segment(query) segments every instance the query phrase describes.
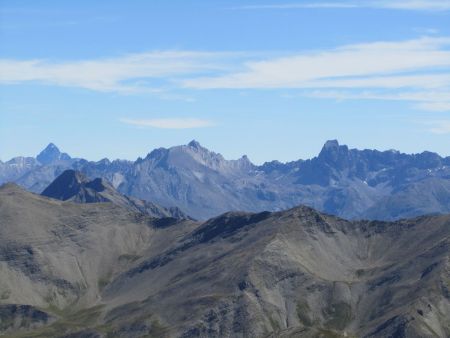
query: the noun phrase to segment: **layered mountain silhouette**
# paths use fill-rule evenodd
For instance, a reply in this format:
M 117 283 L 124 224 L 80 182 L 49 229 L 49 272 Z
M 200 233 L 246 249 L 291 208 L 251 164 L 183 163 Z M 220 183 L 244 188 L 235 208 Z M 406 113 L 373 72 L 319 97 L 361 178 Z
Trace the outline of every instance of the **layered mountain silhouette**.
M 52 143 L 50 143 L 43 151 L 36 156 L 36 160 L 40 163 L 45 165 L 59 161 L 71 160 L 71 158 L 68 154 L 64 153 L 61 153 L 57 147 Z
M 348 221 L 301 206 L 284 211 L 255 213 L 229 212 L 204 222 L 181 220 L 162 226 L 160 219 L 132 212 L 126 207 L 110 203 L 69 203 L 31 193 L 14 184 L 0 186 L 0 333 L 12 337 L 367 337 L 449 337 L 450 330 L 450 215 L 426 216 L 393 222 L 369 221 Z M 89 182 L 74 171 L 57 179 L 83 186 L 68 194 L 52 184 L 48 190 L 60 197 L 88 199 L 91 194 Z
M 150 216 L 159 218 L 170 217 L 181 219 L 190 218 L 176 207 L 167 208 L 159 206 L 151 202 L 147 201 L 139 200 L 135 198 L 126 196 L 117 192 L 110 183 L 103 179 L 99 178 L 90 180 L 80 172 L 72 170 L 66 170 L 59 176 L 43 191 L 41 195 L 52 198 L 79 203 L 91 203 L 110 202 L 116 205 L 132 211 L 144 213 Z
M 80 171 L 90 179 L 103 178 L 122 194 L 153 202 L 163 206 L 177 206 L 185 213 L 199 219 L 206 219 L 227 211 L 246 210 L 256 212 L 265 210 L 276 211 L 303 204 L 328 213 L 351 219 L 368 219 L 392 220 L 426 214 L 440 214 L 450 212 L 450 157 L 444 158 L 434 153 L 406 154 L 395 151 L 360 150 L 352 149 L 333 140 L 326 142 L 319 155 L 309 160 L 302 160 L 286 163 L 275 161 L 256 166 L 245 156 L 237 160 L 227 160 L 221 155 L 208 150 L 195 141 L 179 146 L 155 149 L 145 157 L 130 161 L 104 159 L 96 162 L 73 158 L 60 152 L 54 145 L 49 145 L 36 159 L 19 157 L 0 164 L 0 183 L 15 182 L 31 191 L 40 193 L 58 176 L 65 170 L 70 169 Z

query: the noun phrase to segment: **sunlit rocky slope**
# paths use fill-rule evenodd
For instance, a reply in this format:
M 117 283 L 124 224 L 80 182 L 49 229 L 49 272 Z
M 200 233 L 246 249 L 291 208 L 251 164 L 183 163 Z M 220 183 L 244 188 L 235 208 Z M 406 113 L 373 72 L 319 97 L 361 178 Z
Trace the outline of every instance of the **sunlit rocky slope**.
M 255 213 L 230 212 L 204 222 L 151 217 L 108 202 L 83 204 L 61 201 L 33 194 L 13 184 L 8 184 L 0 188 L 0 331 L 9 337 L 449 337 L 450 330 L 450 216 L 430 216 L 394 222 L 347 221 L 320 213 L 307 207 L 298 207 L 284 211 Z

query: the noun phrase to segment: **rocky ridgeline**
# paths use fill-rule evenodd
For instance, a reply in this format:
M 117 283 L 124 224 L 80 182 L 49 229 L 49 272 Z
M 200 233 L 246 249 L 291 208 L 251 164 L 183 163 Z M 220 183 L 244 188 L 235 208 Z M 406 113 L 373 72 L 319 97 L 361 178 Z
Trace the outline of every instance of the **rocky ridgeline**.
M 15 158 L 0 165 L 0 182 L 15 182 L 31 191 L 40 193 L 58 176 L 65 170 L 70 169 L 80 171 L 90 179 L 103 178 L 121 193 L 131 197 L 152 202 L 165 207 L 177 207 L 185 213 L 199 219 L 206 219 L 228 211 L 273 211 L 285 209 L 300 204 L 308 205 L 322 211 L 351 219 L 368 219 L 391 220 L 427 214 L 450 212 L 450 158 L 443 158 L 434 153 L 404 154 L 396 151 L 359 150 L 350 148 L 335 141 L 327 141 L 318 156 L 309 160 L 300 160 L 288 163 L 273 161 L 259 166 L 252 164 L 246 156 L 236 160 L 228 160 L 193 141 L 186 145 L 155 149 L 145 157 L 130 161 L 104 159 L 97 162 L 71 158 L 51 144 L 35 158 Z
M 279 212 L 229 212 L 204 222 L 172 218 L 155 218 L 111 202 L 93 203 L 74 203 L 32 194 L 13 184 L 7 184 L 0 189 L 0 334 L 11 337 L 306 337 L 448 337 L 450 333 L 450 216 L 427 216 L 393 222 L 369 221 L 348 221 L 301 206 Z M 72 172 L 70 182 L 75 177 L 85 187 L 89 180 Z

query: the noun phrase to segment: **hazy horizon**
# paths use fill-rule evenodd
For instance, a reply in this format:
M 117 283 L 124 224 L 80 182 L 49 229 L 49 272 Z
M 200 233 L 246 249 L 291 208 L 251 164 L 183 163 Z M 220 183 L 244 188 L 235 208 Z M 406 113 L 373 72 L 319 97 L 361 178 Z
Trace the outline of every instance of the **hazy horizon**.
M 144 158 L 154 150 L 159 148 L 163 148 L 167 149 L 178 146 L 188 145 L 189 143 L 194 141 L 199 143 L 203 147 L 212 152 L 220 154 L 224 156 L 225 160 L 236 160 L 243 157 L 243 156 L 247 156 L 252 163 L 257 165 L 261 165 L 267 162 L 276 161 L 286 163 L 301 160 L 306 160 L 311 159 L 318 156 L 320 152 L 324 146 L 326 142 L 331 141 L 338 141 L 340 146 L 347 146 L 350 150 L 354 149 L 359 150 L 375 150 L 383 152 L 386 151 L 394 151 L 405 154 L 419 154 L 425 151 L 431 151 L 426 149 L 422 151 L 414 153 L 410 153 L 397 149 L 392 148 L 388 149 L 364 148 L 353 147 L 353 146 L 343 143 L 336 139 L 330 140 L 325 140 L 318 149 L 317 153 L 312 155 L 311 157 L 300 158 L 294 158 L 286 161 L 282 161 L 276 158 L 267 161 L 261 162 L 257 162 L 253 160 L 248 155 L 243 153 L 237 157 L 233 158 L 229 158 L 225 156 L 221 153 L 209 147 L 195 138 L 182 144 L 172 144 L 174 145 L 155 147 L 150 149 L 145 153 L 140 155 L 135 158 L 129 158 L 105 157 L 105 156 L 93 159 L 75 155 L 68 152 L 63 149 L 53 142 L 50 142 L 41 148 L 37 153 L 25 155 L 21 154 L 16 155 L 8 159 L 4 159 L 0 158 L 0 161 L 4 162 L 20 156 L 27 157 L 35 157 L 42 151 L 52 144 L 58 148 L 61 153 L 66 153 L 73 158 L 81 158 L 85 159 L 89 161 L 99 161 L 105 159 L 112 161 L 116 160 L 120 160 L 135 161 L 140 158 Z M 433 152 L 444 158 L 448 156 L 435 152 Z
M 104 157 L 134 160 L 155 148 L 185 144 L 194 139 L 228 159 L 235 159 L 245 154 L 256 164 L 275 159 L 283 162 L 314 157 L 327 139 L 336 139 L 352 148 L 385 150 L 394 149 L 407 153 L 419 153 L 426 150 L 450 156 L 450 1 L 419 1 L 405 0 L 357 2 L 353 1 L 216 1 L 172 2 L 119 1 L 97 2 L 80 1 L 69 2 L 39 1 L 2 1 L 0 5 L 0 159 L 4 161 L 18 155 L 34 156 L 50 142 L 73 156 L 96 160 Z

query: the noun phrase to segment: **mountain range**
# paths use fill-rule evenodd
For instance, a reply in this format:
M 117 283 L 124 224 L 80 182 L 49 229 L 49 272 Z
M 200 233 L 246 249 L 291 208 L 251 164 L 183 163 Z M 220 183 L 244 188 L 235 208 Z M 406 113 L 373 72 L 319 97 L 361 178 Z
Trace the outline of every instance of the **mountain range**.
M 10 182 L 0 188 L 0 334 L 9 337 L 99 338 L 104 337 L 335 337 L 450 337 L 450 215 L 425 216 L 392 222 L 378 221 L 348 221 L 301 206 L 274 212 L 228 212 L 205 221 L 194 221 L 190 219 L 156 218 L 111 201 L 92 202 L 85 189 L 93 184 L 75 172 L 68 171 L 46 190 L 65 201 L 34 194 Z M 77 177 L 75 194 L 71 182 Z
M 184 213 L 198 219 L 206 219 L 228 211 L 244 210 L 253 212 L 282 210 L 301 204 L 309 206 L 321 211 L 349 219 L 366 219 L 393 220 L 427 214 L 442 214 L 450 212 L 450 157 L 442 157 L 435 153 L 405 154 L 395 150 L 386 151 L 350 149 L 334 140 L 326 142 L 318 156 L 311 159 L 283 163 L 276 161 L 255 165 L 245 155 L 237 160 L 227 160 L 221 155 L 204 148 L 195 140 L 186 145 L 155 149 L 146 156 L 133 161 L 103 159 L 95 162 L 70 157 L 51 144 L 35 157 L 17 157 L 5 162 L 0 162 L 0 183 L 14 182 L 33 192 L 41 193 L 54 179 L 67 169 L 79 170 L 90 179 L 101 178 L 107 181 L 122 194 L 135 198 L 152 202 L 165 207 L 177 207 Z
M 170 217 L 178 219 L 186 219 L 191 218 L 175 207 L 168 208 L 162 207 L 151 202 L 141 200 L 121 194 L 108 182 L 101 178 L 90 180 L 80 172 L 69 169 L 58 176 L 40 195 L 64 201 L 69 201 L 79 203 L 96 203 L 109 202 L 134 212 L 141 213 L 158 218 Z

